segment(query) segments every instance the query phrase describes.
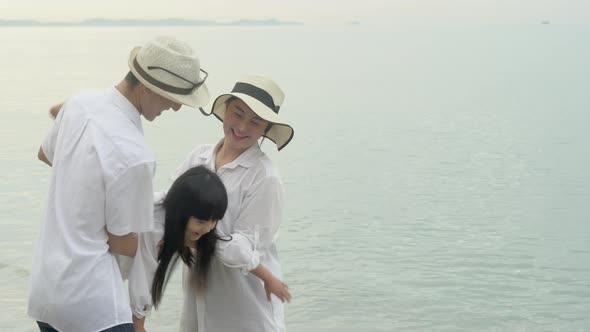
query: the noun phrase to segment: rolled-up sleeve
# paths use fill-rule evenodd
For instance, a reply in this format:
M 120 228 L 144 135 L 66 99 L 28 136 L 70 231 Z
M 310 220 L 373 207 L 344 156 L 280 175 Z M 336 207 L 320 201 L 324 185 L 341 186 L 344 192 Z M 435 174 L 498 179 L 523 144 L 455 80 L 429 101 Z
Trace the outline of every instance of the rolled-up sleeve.
M 138 248 L 128 274 L 130 302 L 134 316 L 140 319 L 149 315 L 153 306 L 151 294 L 151 288 L 153 280 L 158 264 L 157 258 L 158 254 L 158 243 L 163 239 L 165 223 L 165 212 L 163 204 L 169 189 L 151 193 L 154 204 L 153 209 L 154 230 L 150 232 L 144 232 L 139 234 L 138 243 Z M 194 156 L 194 151 L 187 158 L 176 170 L 171 177 L 171 183 L 187 170 L 191 167 L 192 160 Z
M 153 192 L 152 179 L 155 167 L 154 163 L 150 162 L 145 162 L 125 169 L 120 176 L 107 185 L 105 209 L 106 211 L 106 222 L 107 230 L 111 233 L 119 236 L 134 232 L 142 232 L 151 231 L 153 226 Z
M 136 255 L 132 262 L 128 277 L 130 302 L 132 310 L 134 316 L 140 319 L 150 314 L 152 307 L 151 287 L 154 275 L 158 265 L 157 257 L 158 253 L 158 243 L 163 237 L 165 214 L 163 207 L 157 203 L 154 207 L 154 215 L 155 227 L 153 231 L 138 234 L 138 247 Z
M 217 255 L 226 266 L 241 269 L 242 273 L 247 274 L 259 265 L 261 254 L 276 242 L 281 221 L 283 202 L 283 187 L 279 178 L 270 176 L 263 178 L 251 186 L 247 191 L 244 199 L 241 204 L 239 213 L 236 219 L 230 241 L 217 241 Z

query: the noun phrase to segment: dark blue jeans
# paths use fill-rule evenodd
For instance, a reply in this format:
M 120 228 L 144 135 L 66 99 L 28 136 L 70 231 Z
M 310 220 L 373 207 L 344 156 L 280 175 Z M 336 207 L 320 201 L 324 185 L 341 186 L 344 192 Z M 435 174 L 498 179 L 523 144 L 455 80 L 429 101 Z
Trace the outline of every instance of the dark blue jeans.
M 133 324 L 129 323 L 126 324 L 118 325 L 102 331 L 100 332 L 134 332 L 134 328 Z M 48 324 L 43 322 L 38 322 L 37 320 L 37 323 L 41 332 L 59 332 Z

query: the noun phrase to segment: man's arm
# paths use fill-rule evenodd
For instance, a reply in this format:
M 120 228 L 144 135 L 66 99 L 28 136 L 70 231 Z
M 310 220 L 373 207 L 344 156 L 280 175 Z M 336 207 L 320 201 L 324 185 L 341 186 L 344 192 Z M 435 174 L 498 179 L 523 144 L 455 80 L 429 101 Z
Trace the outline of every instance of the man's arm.
M 60 103 L 51 107 L 49 111 L 50 116 L 55 120 L 60 111 L 64 103 Z M 50 162 L 42 148 L 43 147 L 40 147 L 37 155 L 38 159 L 45 163 L 46 164 L 51 167 L 52 163 Z
M 108 243 L 111 252 L 134 258 L 138 247 L 138 232 L 148 232 L 153 230 L 153 190 L 152 181 L 154 162 L 146 161 L 126 168 L 113 179 L 108 181 L 106 186 L 105 205 L 105 212 L 106 230 L 108 234 Z
M 64 103 L 60 103 L 60 104 L 55 105 L 50 108 L 49 112 L 50 116 L 54 119 L 56 118 Z
M 40 147 L 38 153 L 38 159 L 40 160 L 46 164 L 51 167 L 52 165 L 50 161 L 48 159 L 44 153 L 42 149 L 42 147 Z
M 130 233 L 122 236 L 118 236 L 108 232 L 108 239 L 109 251 L 112 253 L 118 254 L 131 257 L 134 257 L 136 253 L 138 244 L 138 238 L 136 233 Z

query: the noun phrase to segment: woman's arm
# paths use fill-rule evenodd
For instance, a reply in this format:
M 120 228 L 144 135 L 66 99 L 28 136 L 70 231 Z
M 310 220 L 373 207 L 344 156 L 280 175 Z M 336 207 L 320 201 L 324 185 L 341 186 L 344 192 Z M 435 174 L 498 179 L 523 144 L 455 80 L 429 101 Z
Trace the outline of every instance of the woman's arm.
M 249 188 L 245 200 L 240 204 L 241 208 L 234 226 L 231 241 L 218 241 L 216 252 L 221 261 L 228 267 L 241 269 L 242 273 L 246 274 L 251 273 L 261 279 L 264 283 L 268 298 L 270 301 L 270 294 L 274 294 L 283 301 L 290 301 L 291 295 L 288 290 L 288 286 L 274 275 L 260 261 L 260 252 L 264 251 L 273 245 L 278 235 L 282 210 L 282 185 L 279 178 L 269 176 L 261 179 Z
M 264 282 L 267 299 L 269 302 L 271 299 L 271 294 L 275 294 L 282 302 L 290 302 L 292 296 L 288 290 L 289 286 L 279 279 L 274 276 L 264 265 L 260 264 L 250 272 L 258 277 Z

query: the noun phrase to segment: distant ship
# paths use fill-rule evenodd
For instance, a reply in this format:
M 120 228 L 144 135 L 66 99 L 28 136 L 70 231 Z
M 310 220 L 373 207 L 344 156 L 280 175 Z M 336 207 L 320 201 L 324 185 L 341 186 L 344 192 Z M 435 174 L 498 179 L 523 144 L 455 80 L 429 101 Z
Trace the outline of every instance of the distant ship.
M 549 20 L 545 20 L 540 23 L 544 24 L 550 24 L 550 21 Z

